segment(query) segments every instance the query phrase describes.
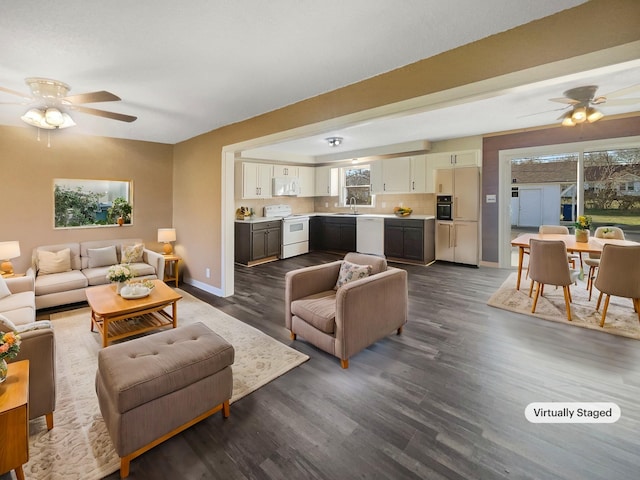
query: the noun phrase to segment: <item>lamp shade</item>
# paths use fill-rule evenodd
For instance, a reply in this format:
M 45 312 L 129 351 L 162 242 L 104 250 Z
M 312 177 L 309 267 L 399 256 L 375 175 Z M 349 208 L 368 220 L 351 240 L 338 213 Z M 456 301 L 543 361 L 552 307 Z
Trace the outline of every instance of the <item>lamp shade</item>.
M 20 252 L 19 241 L 7 241 L 5 242 L 0 242 L 0 260 L 7 260 L 19 257 L 21 253 Z
M 158 242 L 162 242 L 164 243 L 171 242 L 176 240 L 176 230 L 173 228 L 161 228 L 159 229 L 158 230 Z

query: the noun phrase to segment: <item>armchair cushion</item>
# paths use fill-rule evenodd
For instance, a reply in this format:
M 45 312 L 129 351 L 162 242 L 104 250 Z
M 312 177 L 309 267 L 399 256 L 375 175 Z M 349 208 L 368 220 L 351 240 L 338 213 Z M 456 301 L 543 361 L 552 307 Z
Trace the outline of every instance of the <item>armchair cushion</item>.
M 291 302 L 291 310 L 292 314 L 304 319 L 305 321 L 321 331 L 329 334 L 333 334 L 335 330 L 336 302 L 336 292 L 331 290 L 311 295 L 295 301 Z
M 368 277 L 372 272 L 372 265 L 360 265 L 344 260 L 341 265 L 336 284 L 333 290 L 336 290 L 347 283 L 353 281 Z
M 12 331 L 16 331 L 17 328 L 15 324 L 9 319 L 4 316 L 5 315 L 0 314 L 0 332 L 4 332 L 4 333 Z

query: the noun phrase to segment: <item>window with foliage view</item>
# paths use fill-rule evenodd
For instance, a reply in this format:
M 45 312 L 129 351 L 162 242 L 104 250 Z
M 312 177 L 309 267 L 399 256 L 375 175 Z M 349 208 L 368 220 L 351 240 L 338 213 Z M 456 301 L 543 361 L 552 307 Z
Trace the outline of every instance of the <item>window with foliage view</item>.
M 624 226 L 622 228 L 640 228 L 640 148 L 627 148 L 584 152 L 584 213 L 593 217 L 594 223 L 599 224 Z
M 353 203 L 360 206 L 372 206 L 371 183 L 371 171 L 369 165 L 359 165 L 352 167 L 345 167 L 343 170 L 343 177 L 344 193 L 343 204 L 347 206 Z

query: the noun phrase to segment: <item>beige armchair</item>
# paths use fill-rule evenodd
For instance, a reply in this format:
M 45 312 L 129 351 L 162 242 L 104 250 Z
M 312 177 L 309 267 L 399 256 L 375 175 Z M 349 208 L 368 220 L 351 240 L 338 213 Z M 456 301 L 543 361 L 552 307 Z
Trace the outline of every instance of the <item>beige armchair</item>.
M 604 244 L 597 275 L 595 281 L 595 286 L 600 292 L 595 311 L 599 310 L 603 294 L 606 294 L 600 326 L 604 326 L 607 311 L 611 295 L 632 299 L 634 309 L 640 322 L 640 246 L 625 246 L 610 244 Z
M 20 351 L 17 357 L 9 361 L 29 360 L 29 420 L 45 415 L 48 430 L 53 429 L 53 413 L 55 409 L 56 397 L 55 358 L 55 343 L 53 327 L 49 321 L 35 321 L 35 305 L 33 279 L 25 275 L 25 277 L 7 278 L 6 282 L 11 294 L 0 301 L 0 331 L 16 330 L 20 333 L 21 339 Z
M 343 261 L 337 261 L 287 272 L 285 279 L 285 321 L 293 340 L 299 334 L 308 342 L 340 359 L 342 368 L 348 368 L 349 358 L 395 330 L 400 334 L 407 320 L 408 304 L 408 289 L 407 274 L 405 270 L 388 267 L 385 259 L 378 256 L 350 253 L 343 259 L 354 264 L 371 266 L 371 274 L 367 277 L 351 281 L 334 290 Z

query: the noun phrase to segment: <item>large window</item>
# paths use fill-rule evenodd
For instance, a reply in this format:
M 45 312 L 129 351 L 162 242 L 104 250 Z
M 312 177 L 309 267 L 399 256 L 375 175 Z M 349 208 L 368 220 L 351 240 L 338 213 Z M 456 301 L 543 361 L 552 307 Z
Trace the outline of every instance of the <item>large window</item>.
M 371 193 L 371 170 L 369 165 L 356 165 L 358 166 L 345 167 L 341 169 L 342 175 L 341 180 L 343 187 L 342 205 L 347 206 L 353 204 L 360 206 L 373 206 L 373 197 Z

